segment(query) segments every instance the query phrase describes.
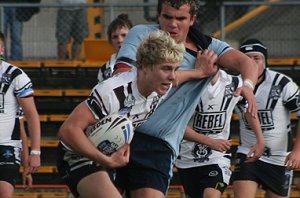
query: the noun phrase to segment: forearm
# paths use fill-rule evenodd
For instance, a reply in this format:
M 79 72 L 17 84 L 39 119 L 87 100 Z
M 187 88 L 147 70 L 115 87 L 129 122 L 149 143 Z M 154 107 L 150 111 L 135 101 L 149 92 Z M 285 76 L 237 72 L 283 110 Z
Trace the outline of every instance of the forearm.
M 40 144 L 41 136 L 40 123 L 39 118 L 37 113 L 33 115 L 30 115 L 26 116 L 27 121 L 28 125 L 28 129 L 30 137 L 31 143 L 31 150 L 40 151 Z
M 186 140 L 202 144 L 205 144 L 209 146 L 208 144 L 210 143 L 210 138 L 205 135 L 195 132 L 192 128 L 188 127 L 187 127 L 185 131 L 184 138 Z
M 100 164 L 100 165 L 107 166 L 107 156 L 106 156 L 97 149 L 87 137 L 83 131 L 79 128 L 71 127 L 73 126 L 67 126 L 65 122 L 60 129 L 58 135 L 59 139 L 62 140 L 64 144 L 65 144 L 77 153 L 90 159 Z
M 298 119 L 296 136 L 294 143 L 293 151 L 294 150 L 300 152 L 300 119 Z
M 174 85 L 179 85 L 187 81 L 201 79 L 207 77 L 202 71 L 198 70 L 179 70 L 177 71 L 176 72 L 176 83 L 175 81 Z
M 21 156 L 22 162 L 23 167 L 26 168 L 29 164 L 29 155 L 28 142 L 27 137 L 25 132 L 25 135 L 22 131 L 21 133 L 22 145 L 22 152 Z
M 249 112 L 245 112 L 245 116 L 252 130 L 252 132 L 253 130 L 256 136 L 257 142 L 259 144 L 265 145 L 264 144 L 264 139 L 260 124 L 259 120 L 257 116 L 255 117 L 251 116 L 251 115 Z
M 248 79 L 252 81 L 254 85 L 257 83 L 258 75 L 258 65 L 251 59 L 241 52 L 237 50 L 231 50 L 227 52 L 224 55 L 219 58 L 219 64 L 226 68 L 239 73 L 242 76 L 243 80 Z

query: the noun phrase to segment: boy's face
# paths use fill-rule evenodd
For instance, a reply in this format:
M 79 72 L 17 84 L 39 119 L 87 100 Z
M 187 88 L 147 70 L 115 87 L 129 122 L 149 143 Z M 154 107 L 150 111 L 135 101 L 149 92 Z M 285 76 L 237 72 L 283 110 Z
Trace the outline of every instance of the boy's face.
M 129 31 L 128 27 L 121 27 L 119 28 L 118 28 L 114 31 L 112 32 L 111 37 L 111 44 L 116 51 L 120 51 L 119 50 L 125 39 L 125 38 Z
M 193 16 L 189 13 L 190 9 L 190 5 L 186 4 L 182 5 L 179 9 L 177 9 L 167 4 L 163 4 L 161 12 L 158 18 L 159 23 L 162 30 L 169 32 L 172 38 L 176 40 L 176 42 L 184 42 L 186 39 L 189 29 L 194 23 L 196 19 L 196 16 Z
M 179 68 L 180 64 L 179 62 L 175 63 L 164 63 L 156 65 L 153 67 L 143 67 L 144 72 L 147 83 L 147 92 L 151 94 L 154 91 L 158 93 L 160 95 L 165 95 L 170 88 L 173 81 L 175 80 L 176 76 L 176 70 Z

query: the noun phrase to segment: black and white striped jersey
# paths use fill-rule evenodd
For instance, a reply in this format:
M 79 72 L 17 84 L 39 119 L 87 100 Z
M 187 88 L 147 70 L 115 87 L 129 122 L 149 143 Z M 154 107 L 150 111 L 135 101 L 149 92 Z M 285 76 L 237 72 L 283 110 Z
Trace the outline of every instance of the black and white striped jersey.
M 237 88 L 242 86 L 242 78 L 235 76 L 231 76 L 224 71 L 220 70 L 220 76 L 217 82 L 213 86 L 211 83 L 205 88 L 192 118 L 189 123 L 189 126 L 193 128 L 196 132 L 201 133 L 215 139 L 229 139 L 230 133 L 230 127 L 231 117 L 235 106 L 243 97 L 235 97 L 233 94 Z M 219 164 L 230 165 L 230 159 L 222 157 L 228 154 L 213 150 L 206 145 L 184 140 L 183 140 L 180 146 L 180 153 L 178 158 L 176 161 L 176 166 L 180 168 L 186 168 L 195 167 L 213 164 Z
M 16 122 L 17 114 L 19 110 L 19 105 L 16 97 L 27 97 L 33 94 L 32 83 L 30 79 L 21 69 L 10 64 L 6 62 L 2 61 L 2 63 L 0 66 L 0 145 L 8 145 L 17 147 L 21 148 L 20 131 L 15 129 Z
M 134 67 L 131 71 L 118 74 L 96 85 L 93 89 L 90 95 L 86 101 L 87 105 L 93 113 L 96 119 L 101 119 L 107 115 L 114 114 L 119 113 L 117 114 L 125 115 L 133 121 L 134 128 L 138 126 L 147 120 L 150 115 L 154 112 L 158 105 L 164 98 L 167 94 L 165 96 L 161 96 L 154 92 L 146 98 L 139 93 L 137 85 L 137 71 Z
M 292 79 L 281 73 L 266 69 L 265 72 L 265 77 L 262 83 L 257 85 L 255 91 L 258 107 L 258 115 L 263 133 L 266 147 L 264 155 L 259 160 L 280 166 L 284 165 L 284 161 L 286 156 L 292 147 L 292 138 L 291 129 L 290 112 L 296 112 L 298 117 L 300 114 L 300 93 L 297 84 L 292 81 Z M 241 146 L 239 146 L 238 151 L 239 152 L 247 154 L 250 148 L 256 141 L 255 135 L 251 130 L 248 123 L 242 115 L 245 106 L 241 104 L 236 109 L 240 116 L 240 124 Z

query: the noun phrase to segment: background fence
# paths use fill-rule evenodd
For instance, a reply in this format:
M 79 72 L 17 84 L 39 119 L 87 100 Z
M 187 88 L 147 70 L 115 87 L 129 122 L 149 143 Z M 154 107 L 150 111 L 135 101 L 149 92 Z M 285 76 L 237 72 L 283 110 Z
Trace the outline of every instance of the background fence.
M 219 38 L 228 42 L 234 47 L 238 47 L 240 42 L 248 38 L 253 37 L 259 38 L 268 46 L 270 57 L 298 57 L 300 53 L 300 39 L 298 35 L 300 31 L 300 1 L 295 0 L 293 1 L 274 1 L 270 2 L 264 1 L 219 1 L 201 1 L 201 6 L 198 18 L 197 26 L 204 32 Z M 81 4 L 68 6 L 58 4 L 57 1 L 47 0 L 43 0 L 39 4 L 22 4 L 0 3 L 0 26 L 3 33 L 5 27 L 4 22 L 5 9 L 7 8 L 32 6 L 40 8 L 38 13 L 34 14 L 29 20 L 23 23 L 23 30 L 22 37 L 24 60 L 34 60 L 57 59 L 57 40 L 55 35 L 58 9 L 63 8 L 80 8 L 87 9 L 89 28 L 89 34 L 88 38 L 106 38 L 106 29 L 110 21 L 116 17 L 119 13 L 127 13 L 134 24 L 149 23 L 156 23 L 156 10 L 157 0 L 125 0 L 120 1 L 114 0 L 88 0 L 86 5 Z M 10 31 L 7 34 L 7 53 L 10 55 L 11 42 Z M 77 28 L 78 34 L 84 30 Z M 64 17 L 57 20 L 66 20 Z

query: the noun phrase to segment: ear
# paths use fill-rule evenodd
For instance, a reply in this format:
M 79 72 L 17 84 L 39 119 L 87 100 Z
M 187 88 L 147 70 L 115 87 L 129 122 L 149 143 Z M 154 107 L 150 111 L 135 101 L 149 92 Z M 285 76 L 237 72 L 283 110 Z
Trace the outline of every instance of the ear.
M 191 17 L 190 26 L 193 26 L 197 18 L 197 16 L 196 15 L 192 15 Z

